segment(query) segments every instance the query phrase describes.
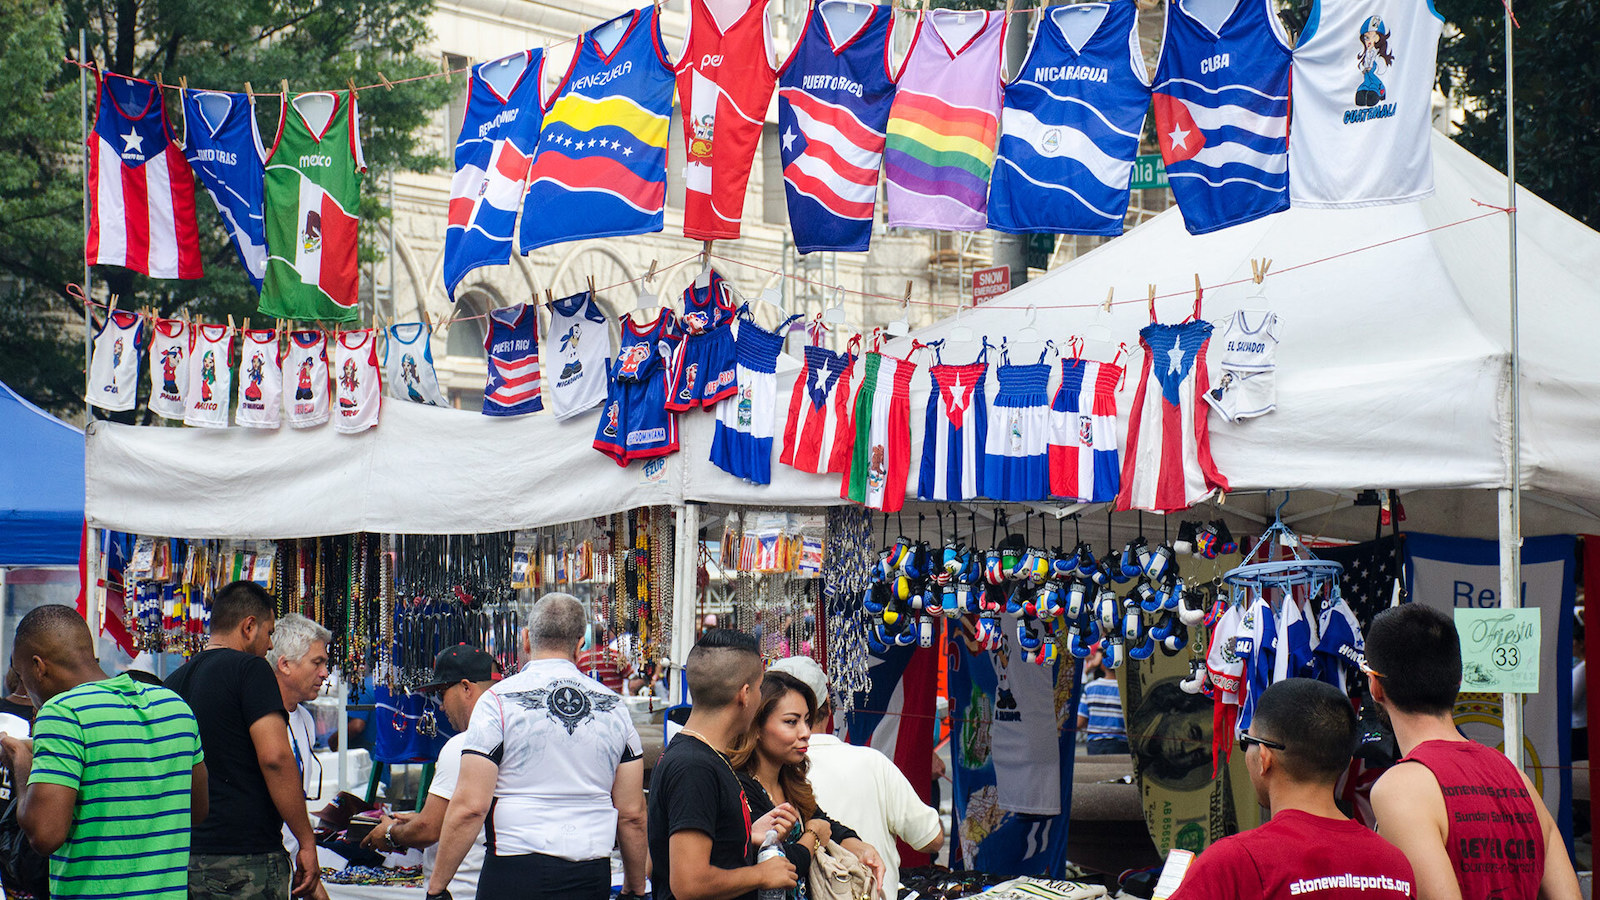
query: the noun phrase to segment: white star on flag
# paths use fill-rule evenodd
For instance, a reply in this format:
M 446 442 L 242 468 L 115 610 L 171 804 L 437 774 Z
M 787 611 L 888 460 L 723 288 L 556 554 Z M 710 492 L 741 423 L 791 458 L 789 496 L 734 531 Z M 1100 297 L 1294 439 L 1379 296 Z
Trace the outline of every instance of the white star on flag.
M 125 144 L 124 152 L 131 152 L 136 151 L 142 153 L 142 143 L 143 137 L 135 130 L 130 127 L 130 131 L 126 134 L 119 135 Z
M 828 361 L 824 360 L 816 371 L 813 372 L 813 390 L 821 390 L 826 383 L 829 375 Z
M 1168 134 L 1169 139 L 1174 149 L 1186 149 L 1185 145 L 1187 138 L 1192 132 L 1184 129 L 1180 123 Z
M 798 137 L 791 128 L 785 130 L 783 137 L 783 148 L 785 152 L 790 151 L 794 142 Z
M 951 389 L 950 407 L 953 412 L 961 412 L 966 407 L 968 398 L 964 394 L 962 387 L 961 376 L 958 374 Z
M 1182 364 L 1184 356 L 1184 351 L 1179 341 L 1168 353 L 1170 362 L 1169 367 L 1169 373 L 1180 373 L 1182 370 Z

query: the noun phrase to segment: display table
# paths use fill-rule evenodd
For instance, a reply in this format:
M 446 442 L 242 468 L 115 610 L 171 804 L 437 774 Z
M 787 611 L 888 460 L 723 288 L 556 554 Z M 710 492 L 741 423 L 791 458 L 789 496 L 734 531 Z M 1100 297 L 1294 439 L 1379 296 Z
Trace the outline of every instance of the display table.
M 425 896 L 424 883 L 419 881 L 415 886 L 407 885 L 352 885 L 328 883 L 324 885 L 331 900 L 420 900 Z

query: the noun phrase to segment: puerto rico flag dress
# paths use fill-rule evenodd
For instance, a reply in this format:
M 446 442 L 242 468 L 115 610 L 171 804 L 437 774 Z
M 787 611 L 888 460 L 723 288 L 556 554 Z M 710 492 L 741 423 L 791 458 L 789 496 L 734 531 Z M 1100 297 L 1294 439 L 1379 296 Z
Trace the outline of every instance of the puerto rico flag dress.
M 803 349 L 803 368 L 794 381 L 780 462 L 802 471 L 818 474 L 847 471 L 853 438 L 851 383 L 861 339 L 857 334 L 842 352 L 835 352 L 819 344 L 826 328 L 816 321 L 807 328 L 812 342 Z

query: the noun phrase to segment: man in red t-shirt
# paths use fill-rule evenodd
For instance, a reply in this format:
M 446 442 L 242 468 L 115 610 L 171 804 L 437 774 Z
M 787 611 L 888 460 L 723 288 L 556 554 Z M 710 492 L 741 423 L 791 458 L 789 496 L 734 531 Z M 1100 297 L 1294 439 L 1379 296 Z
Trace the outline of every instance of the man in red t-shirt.
M 612 636 L 609 628 L 602 624 L 596 624 L 591 627 L 594 640 L 590 648 L 583 651 L 578 655 L 576 663 L 579 670 L 620 694 L 627 695 L 635 691 L 642 680 L 633 678 L 633 668 L 611 643 Z
M 1413 872 L 1402 852 L 1339 810 L 1334 801 L 1334 785 L 1349 766 L 1357 724 L 1351 703 L 1338 689 L 1313 679 L 1293 678 L 1272 685 L 1260 696 L 1250 728 L 1239 739 L 1258 802 L 1270 809 L 1272 818 L 1260 827 L 1222 839 L 1203 851 L 1193 862 L 1172 900 L 1218 900 L 1310 898 L 1314 900 L 1414 900 Z
M 1404 852 L 1416 872 L 1420 900 L 1474 900 L 1491 896 L 1497 900 L 1530 900 L 1535 897 L 1575 900 L 1582 895 L 1560 831 L 1530 780 L 1501 753 L 1461 736 L 1452 715 L 1463 674 L 1458 634 L 1451 617 L 1419 603 L 1409 603 L 1383 611 L 1370 623 L 1364 646 L 1369 689 L 1382 717 L 1390 724 L 1404 758 L 1381 777 L 1372 788 L 1371 801 L 1381 834 Z

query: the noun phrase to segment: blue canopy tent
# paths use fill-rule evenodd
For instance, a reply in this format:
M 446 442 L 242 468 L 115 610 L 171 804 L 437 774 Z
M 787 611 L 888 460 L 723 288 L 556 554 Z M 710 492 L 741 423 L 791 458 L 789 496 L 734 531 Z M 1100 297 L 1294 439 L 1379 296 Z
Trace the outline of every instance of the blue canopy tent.
M 21 566 L 77 565 L 84 519 L 84 436 L 81 430 L 59 420 L 24 399 L 0 381 L 0 475 L 0 567 Z

